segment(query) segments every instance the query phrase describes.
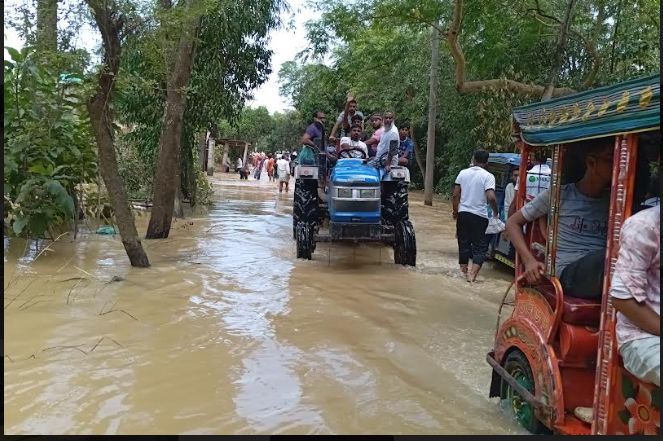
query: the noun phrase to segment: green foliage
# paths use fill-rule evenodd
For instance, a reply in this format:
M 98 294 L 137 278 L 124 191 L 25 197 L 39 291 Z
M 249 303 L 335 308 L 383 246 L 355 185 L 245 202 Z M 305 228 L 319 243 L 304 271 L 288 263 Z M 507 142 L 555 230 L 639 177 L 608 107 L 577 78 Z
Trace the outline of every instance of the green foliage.
M 285 3 L 281 0 L 206 1 L 202 3 L 200 30 L 196 42 L 196 54 L 190 83 L 186 90 L 187 100 L 185 109 L 180 153 L 183 190 L 189 196 L 196 191 L 196 179 L 187 178 L 195 176 L 192 152 L 196 149 L 196 133 L 209 129 L 211 124 L 222 119 L 235 122 L 239 116 L 245 101 L 251 98 L 251 91 L 266 81 L 271 71 L 269 67 L 271 52 L 267 47 L 269 30 L 280 25 L 278 13 Z M 170 57 L 185 19 L 182 5 L 177 5 L 171 10 L 144 11 L 139 17 L 146 24 L 127 40 L 123 55 L 117 101 L 118 118 L 132 129 L 125 139 L 136 151 L 136 159 L 155 165 L 165 106 L 167 75 Z M 144 176 L 140 186 L 148 187 L 148 177 Z M 251 133 L 261 128 L 246 125 Z
M 290 149 L 299 148 L 302 134 L 305 129 L 305 125 L 301 120 L 299 112 L 290 110 L 282 113 L 276 112 L 271 116 L 267 109 L 263 106 L 256 108 L 247 107 L 242 110 L 238 119 L 233 122 L 223 119 L 218 125 L 218 132 L 219 138 L 225 138 L 248 141 L 251 145 L 250 150 L 257 150 L 263 152 L 273 152 Z M 237 157 L 242 155 L 244 151 L 230 150 L 229 159 L 233 164 Z M 218 145 L 215 152 L 219 163 L 223 155 L 223 145 Z
M 396 113 L 396 126 L 406 121 L 412 126 L 421 159 L 425 152 L 430 63 L 430 24 L 440 23 L 444 31 L 450 24 L 454 2 L 410 0 L 317 0 L 316 5 L 322 12 L 321 18 L 307 25 L 310 47 L 296 59 L 283 64 L 279 74 L 281 94 L 290 98 L 303 123 L 310 121 L 312 111 L 321 110 L 334 117 L 342 110 L 346 94 L 350 90 L 357 99 L 359 109 L 365 114 L 391 107 Z M 466 81 L 504 78 L 525 83 L 547 84 L 552 66 L 559 22 L 563 16 L 567 1 L 539 0 L 542 11 L 547 17 L 537 14 L 534 0 L 466 0 L 464 4 L 460 43 L 464 52 Z M 660 56 L 658 12 L 659 2 L 652 0 L 625 1 L 621 0 L 577 0 L 558 85 L 581 90 L 594 66 L 594 59 L 588 49 L 593 41 L 600 64 L 591 88 L 658 71 Z M 485 90 L 479 93 L 461 95 L 455 90 L 455 65 L 444 38 L 441 44 L 434 180 L 437 192 L 448 193 L 458 171 L 469 163 L 472 151 L 480 147 L 493 151 L 513 151 L 510 117 L 511 107 L 541 99 L 537 96 L 523 96 L 501 89 Z M 601 8 L 604 21 L 596 23 Z M 329 131 L 334 121 L 328 117 Z M 419 173 L 413 173 L 413 179 L 419 179 Z
M 10 56 L 4 63 L 4 178 L 5 222 L 10 223 L 15 234 L 25 236 L 38 237 L 74 216 L 74 203 L 72 197 L 76 184 L 94 181 L 97 175 L 97 165 L 88 116 L 85 107 L 86 85 L 58 82 L 59 73 L 52 68 L 40 62 L 32 49 L 26 47 L 20 51 L 12 48 L 6 48 Z

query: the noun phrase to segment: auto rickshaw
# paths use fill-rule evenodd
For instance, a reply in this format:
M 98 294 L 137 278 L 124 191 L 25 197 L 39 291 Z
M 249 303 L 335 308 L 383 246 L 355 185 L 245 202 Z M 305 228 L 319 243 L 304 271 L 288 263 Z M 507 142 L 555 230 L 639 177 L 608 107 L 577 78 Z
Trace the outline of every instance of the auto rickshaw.
M 513 109 L 513 133 L 521 152 L 520 182 L 526 177 L 526 159 L 534 149 L 545 149 L 553 158 L 550 207 L 546 225 L 535 221 L 525 225 L 525 238 L 534 255 L 545 264 L 546 271 L 541 283 L 532 286 L 526 281 L 520 256 L 516 255 L 515 289 L 506 293 L 499 310 L 493 350 L 486 357 L 493 370 L 489 396 L 506 399 L 519 423 L 533 433 L 549 431 L 560 434 L 660 434 L 660 388 L 640 380 L 625 370 L 617 346 L 615 328 L 616 316 L 609 294 L 612 272 L 618 253 L 621 226 L 626 218 L 643 208 L 643 203 L 651 194 L 650 180 L 658 173 L 656 165 L 660 158 L 660 74 Z M 573 158 L 588 139 L 609 138 L 615 143 L 602 297 L 596 300 L 576 298 L 565 294 L 555 273 L 555 262 L 560 186 L 573 181 L 584 173 L 584 163 Z M 520 186 L 516 195 L 518 210 L 525 202 L 524 186 Z M 501 311 L 506 304 L 513 307 L 511 315 L 502 322 Z M 583 417 L 577 409 L 593 409 Z

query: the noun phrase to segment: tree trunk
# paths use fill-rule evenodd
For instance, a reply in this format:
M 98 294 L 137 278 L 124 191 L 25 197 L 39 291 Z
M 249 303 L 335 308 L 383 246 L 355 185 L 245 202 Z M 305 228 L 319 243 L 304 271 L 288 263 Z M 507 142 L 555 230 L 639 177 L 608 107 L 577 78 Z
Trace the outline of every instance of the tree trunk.
M 413 143 L 414 149 L 413 147 L 415 160 L 418 166 L 421 173 L 422 177 L 425 177 L 425 168 L 418 151 L 416 138 L 415 137 L 415 131 L 414 126 L 415 128 L 414 120 L 411 124 L 410 131 L 410 137 Z
M 184 89 L 188 85 L 191 75 L 195 53 L 195 38 L 199 27 L 200 17 L 192 18 L 190 23 L 184 25 L 184 29 L 179 41 L 174 67 L 169 73 L 165 114 L 159 142 L 159 148 L 158 163 L 154 181 L 153 206 L 146 236 L 148 239 L 167 238 L 169 234 L 172 220 L 176 192 L 174 176 L 179 168 L 179 159 L 181 140 L 183 117 L 186 104 L 186 94 Z M 193 13 L 192 6 L 199 0 L 187 0 L 187 13 Z
M 616 44 L 618 33 L 621 16 L 622 6 L 623 0 L 620 0 L 617 7 L 617 11 L 615 21 L 612 37 L 611 51 L 610 60 L 611 58 L 610 67 L 610 74 L 612 75 L 614 71 L 615 65 L 615 54 Z
M 437 108 L 437 99 L 438 79 L 440 34 L 438 26 L 433 26 L 431 33 L 431 64 L 430 68 L 428 122 L 426 158 L 426 166 L 424 182 L 424 204 L 432 207 L 433 194 L 434 176 L 435 139 Z
M 98 147 L 99 169 L 109 196 L 117 221 L 121 239 L 132 266 L 139 267 L 150 267 L 149 260 L 143 248 L 135 226 L 133 214 L 130 208 L 124 186 L 119 174 L 113 139 L 112 122 L 109 106 L 119 68 L 121 48 L 120 37 L 122 22 L 119 16 L 117 5 L 107 0 L 88 0 L 88 4 L 92 10 L 96 22 L 101 32 L 104 51 L 104 68 L 99 75 L 97 91 L 87 104 L 94 134 Z
M 37 0 L 37 10 L 36 43 L 38 51 L 44 51 L 57 52 L 57 20 L 58 0 Z
M 552 98 L 556 82 L 562 67 L 562 61 L 564 53 L 566 49 L 569 29 L 572 19 L 574 5 L 575 7 L 576 0 L 568 0 L 564 18 L 560 26 L 553 62 L 548 81 L 548 84 L 543 93 L 541 101 L 546 101 Z

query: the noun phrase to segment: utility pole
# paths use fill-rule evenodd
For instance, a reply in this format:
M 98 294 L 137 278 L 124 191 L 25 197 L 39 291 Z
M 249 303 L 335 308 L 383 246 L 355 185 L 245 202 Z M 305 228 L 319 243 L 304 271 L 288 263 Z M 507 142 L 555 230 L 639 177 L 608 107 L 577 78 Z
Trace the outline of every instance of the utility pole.
M 440 37 L 439 22 L 432 26 L 431 35 L 431 65 L 430 69 L 428 121 L 427 138 L 426 157 L 424 187 L 424 204 L 432 207 L 434 180 L 433 182 L 435 150 L 435 139 L 437 106 L 438 74 Z

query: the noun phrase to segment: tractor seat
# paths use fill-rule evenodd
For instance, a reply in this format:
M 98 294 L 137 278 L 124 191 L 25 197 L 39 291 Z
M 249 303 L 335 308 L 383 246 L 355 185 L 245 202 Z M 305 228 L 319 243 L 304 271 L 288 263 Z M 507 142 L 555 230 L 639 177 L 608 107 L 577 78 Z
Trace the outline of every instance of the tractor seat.
M 564 295 L 562 321 L 569 324 L 583 326 L 598 327 L 600 323 L 601 299 L 586 299 L 574 297 L 568 295 Z M 538 287 L 552 308 L 555 308 L 556 296 L 553 285 L 549 283 L 545 283 Z

